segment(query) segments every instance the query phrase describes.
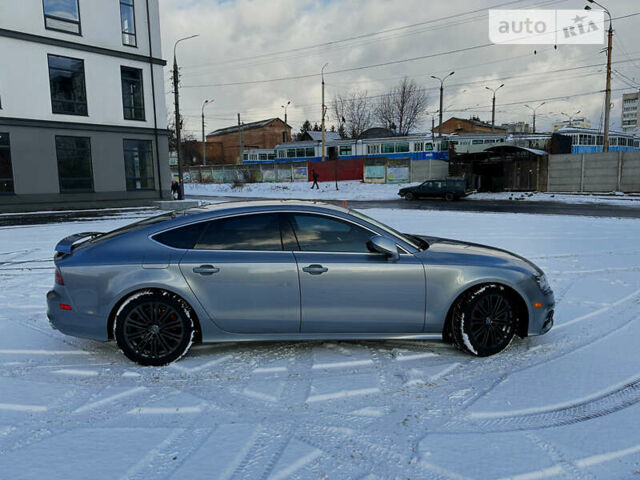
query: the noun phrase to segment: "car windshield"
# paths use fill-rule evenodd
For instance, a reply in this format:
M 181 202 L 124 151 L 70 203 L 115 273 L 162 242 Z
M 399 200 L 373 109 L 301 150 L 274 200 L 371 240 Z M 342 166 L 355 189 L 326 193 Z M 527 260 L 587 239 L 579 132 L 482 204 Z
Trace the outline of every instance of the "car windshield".
M 418 245 L 416 241 L 409 238 L 405 235 L 388 226 L 381 223 L 374 219 L 354 210 L 349 210 L 350 214 L 375 226 L 397 237 L 417 250 L 423 250 L 424 248 Z

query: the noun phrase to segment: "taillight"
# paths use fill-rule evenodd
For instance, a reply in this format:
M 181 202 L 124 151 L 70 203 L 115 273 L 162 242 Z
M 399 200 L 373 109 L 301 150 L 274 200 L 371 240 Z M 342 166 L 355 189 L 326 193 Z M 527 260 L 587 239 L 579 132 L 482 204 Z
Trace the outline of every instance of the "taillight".
M 55 283 L 59 285 L 64 285 L 64 282 L 61 274 L 59 270 L 57 268 L 55 271 Z

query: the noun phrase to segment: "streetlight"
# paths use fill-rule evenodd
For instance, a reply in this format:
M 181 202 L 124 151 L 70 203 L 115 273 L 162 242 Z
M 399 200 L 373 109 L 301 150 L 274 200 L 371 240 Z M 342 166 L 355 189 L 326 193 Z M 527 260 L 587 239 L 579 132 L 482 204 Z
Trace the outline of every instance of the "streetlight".
M 576 115 L 580 113 L 582 111 L 580 110 L 577 111 L 571 115 L 568 114 L 563 112 L 559 112 L 562 113 L 560 114 L 566 116 L 569 120 L 569 127 L 573 126 L 573 121 Z
M 611 15 L 608 9 L 596 1 L 594 0 L 586 0 L 590 3 L 593 3 L 602 8 L 609 18 L 608 38 L 607 55 L 607 73 L 606 78 L 605 101 L 604 135 L 603 138 L 603 152 L 609 152 L 609 130 L 611 101 L 611 65 L 613 32 Z M 584 10 L 591 10 L 590 6 L 586 5 Z
M 179 179 L 179 199 L 184 199 L 183 170 L 180 150 L 181 144 L 181 126 L 179 108 L 179 78 L 176 52 L 176 48 L 179 43 L 186 40 L 200 36 L 197 34 L 189 36 L 180 39 L 175 42 L 173 52 L 174 52 L 173 61 L 173 78 L 174 98 L 175 120 L 177 154 L 177 158 Z
M 444 81 L 455 73 L 453 70 L 449 74 L 442 78 L 432 75 L 431 74 L 431 78 L 435 79 L 440 81 L 440 97 L 439 120 L 439 130 L 438 134 L 440 138 L 442 135 L 443 108 L 443 89 Z
M 287 116 L 287 109 L 288 107 L 291 103 L 290 99 L 285 105 L 281 105 L 281 109 L 282 107 L 284 110 L 284 122 L 287 126 L 288 125 Z M 285 130 L 283 133 L 283 142 L 287 142 L 288 140 L 286 133 L 286 128 L 285 126 Z
M 215 100 L 211 99 L 209 100 L 205 100 L 202 106 L 202 153 L 203 165 L 206 165 L 206 148 L 205 127 L 205 123 L 204 110 L 207 105 L 214 102 L 214 101 Z
M 534 108 L 526 104 L 524 106 L 532 110 L 533 114 L 533 133 L 536 133 L 536 110 L 542 106 L 547 102 L 543 102 Z
M 493 134 L 495 131 L 495 102 L 496 94 L 497 90 L 498 90 L 504 86 L 504 84 L 501 84 L 500 86 L 494 89 L 485 86 L 486 89 L 491 91 L 493 92 L 492 103 L 492 126 L 491 130 Z

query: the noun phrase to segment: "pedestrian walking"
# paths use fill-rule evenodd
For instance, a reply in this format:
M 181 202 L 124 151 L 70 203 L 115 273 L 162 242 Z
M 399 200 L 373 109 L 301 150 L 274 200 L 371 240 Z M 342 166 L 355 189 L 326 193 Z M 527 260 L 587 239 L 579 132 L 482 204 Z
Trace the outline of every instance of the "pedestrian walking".
M 312 173 L 313 183 L 311 189 L 315 188 L 314 187 L 319 190 L 319 187 L 318 182 L 319 176 L 315 169 L 312 169 Z
M 176 180 L 172 180 L 171 185 L 171 194 L 173 199 L 175 200 L 179 199 L 179 184 Z

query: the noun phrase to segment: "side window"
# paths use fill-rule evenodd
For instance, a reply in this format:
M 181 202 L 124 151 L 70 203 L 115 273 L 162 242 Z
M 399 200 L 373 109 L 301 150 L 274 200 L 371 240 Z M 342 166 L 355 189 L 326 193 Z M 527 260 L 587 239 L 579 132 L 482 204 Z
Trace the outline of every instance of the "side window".
M 279 223 L 277 214 L 253 214 L 217 220 L 209 222 L 204 233 L 196 245 L 196 249 L 219 250 L 243 250 L 266 251 L 282 251 L 282 246 Z
M 190 249 L 194 248 L 195 244 L 202 232 L 207 222 L 202 222 L 194 224 L 180 227 L 157 234 L 151 238 L 169 247 L 183 249 Z
M 367 242 L 375 234 L 352 223 L 320 215 L 306 214 L 291 214 L 291 220 L 299 246 L 301 251 L 341 252 L 358 253 L 369 253 Z

